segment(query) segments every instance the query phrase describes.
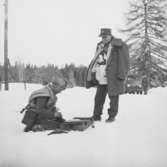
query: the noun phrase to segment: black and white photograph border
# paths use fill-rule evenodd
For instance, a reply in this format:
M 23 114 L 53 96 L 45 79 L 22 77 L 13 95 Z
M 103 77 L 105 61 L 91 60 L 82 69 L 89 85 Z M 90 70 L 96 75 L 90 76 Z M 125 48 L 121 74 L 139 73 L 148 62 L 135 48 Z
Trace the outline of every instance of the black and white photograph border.
M 0 0 L 0 133 L 0 167 L 86 167 L 167 167 L 167 133 L 167 102 L 167 33 L 167 0 L 69 0 L 63 0 L 59 1 L 53 0 Z

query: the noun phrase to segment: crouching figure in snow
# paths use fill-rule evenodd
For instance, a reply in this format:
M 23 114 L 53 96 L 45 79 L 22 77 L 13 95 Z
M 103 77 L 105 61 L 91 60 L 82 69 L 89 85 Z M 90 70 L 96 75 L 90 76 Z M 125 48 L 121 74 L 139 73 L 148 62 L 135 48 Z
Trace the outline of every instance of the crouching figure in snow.
M 40 89 L 33 92 L 32 93 L 29 98 L 29 102 L 27 106 L 21 111 L 22 113 L 25 109 L 25 114 L 23 118 L 22 123 L 26 125 L 24 129 L 24 132 L 33 131 L 37 131 L 53 129 L 61 123 L 65 121 L 62 116 L 62 115 L 58 110 L 55 105 L 57 100 L 57 96 L 56 95 L 66 88 L 67 84 L 67 82 L 61 77 L 54 77 L 52 80 L 52 82 Z

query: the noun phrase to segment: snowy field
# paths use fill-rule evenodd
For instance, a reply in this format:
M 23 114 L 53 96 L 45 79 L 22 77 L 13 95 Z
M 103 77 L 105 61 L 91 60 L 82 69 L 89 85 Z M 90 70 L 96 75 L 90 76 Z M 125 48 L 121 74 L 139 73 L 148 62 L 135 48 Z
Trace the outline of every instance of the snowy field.
M 49 131 L 32 133 L 34 132 L 26 133 L 23 132 L 24 125 L 20 123 L 23 115 L 18 112 L 27 104 L 28 98 L 31 92 L 41 87 L 40 85 L 28 84 L 25 92 L 23 84 L 10 84 L 10 91 L 6 92 L 1 90 L 0 94 L 0 167 L 166 167 L 167 165 L 167 88 L 159 88 L 150 90 L 149 95 L 121 95 L 120 100 L 119 113 L 114 123 L 104 123 L 107 116 L 108 100 L 107 98 L 104 108 L 103 121 L 95 123 L 95 128 L 90 128 L 83 132 L 71 132 L 67 134 L 57 134 L 48 136 Z M 92 116 L 95 89 L 88 89 L 76 87 L 77 88 L 67 89 L 58 96 L 58 101 L 57 105 L 61 110 L 65 119 L 70 119 L 76 116 Z

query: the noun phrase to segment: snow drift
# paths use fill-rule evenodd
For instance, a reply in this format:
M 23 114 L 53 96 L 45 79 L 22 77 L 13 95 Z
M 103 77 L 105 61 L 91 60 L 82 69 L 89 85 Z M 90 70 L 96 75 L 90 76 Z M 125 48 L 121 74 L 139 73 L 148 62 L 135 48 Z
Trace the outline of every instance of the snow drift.
M 48 132 L 36 132 L 24 133 L 23 131 L 24 125 L 20 123 L 23 116 L 18 112 L 28 103 L 28 98 L 31 92 L 41 87 L 40 85 L 29 84 L 25 92 L 23 84 L 16 84 L 10 84 L 10 91 L 7 92 L 3 91 L 0 92 L 0 146 L 0 167 L 56 167 L 54 166 L 63 167 L 103 167 L 101 166 L 108 167 L 159 167 L 157 166 L 166 167 L 167 165 L 167 133 L 166 135 L 167 129 L 167 88 L 157 88 L 150 91 L 148 95 L 124 95 L 120 96 L 119 112 L 115 122 L 113 123 L 104 123 L 107 116 L 107 109 L 109 100 L 107 98 L 104 108 L 103 121 L 95 123 L 95 128 L 90 128 L 83 132 L 71 132 L 67 134 L 59 134 L 48 136 Z M 58 95 L 58 101 L 57 105 L 61 110 L 65 119 L 71 119 L 76 116 L 91 116 L 93 108 L 95 89 L 88 89 L 76 87 L 74 88 L 68 89 Z

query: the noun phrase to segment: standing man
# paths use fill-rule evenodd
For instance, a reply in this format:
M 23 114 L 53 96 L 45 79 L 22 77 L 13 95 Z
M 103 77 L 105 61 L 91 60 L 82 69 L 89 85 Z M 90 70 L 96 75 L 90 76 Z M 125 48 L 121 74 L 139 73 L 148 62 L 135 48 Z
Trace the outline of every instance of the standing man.
M 105 122 L 110 122 L 114 121 L 117 114 L 118 113 L 119 95 L 124 93 L 125 89 L 125 82 L 126 80 L 129 67 L 129 51 L 127 45 L 120 39 L 115 38 L 111 33 L 111 29 L 107 28 L 102 28 L 99 36 L 103 39 L 97 44 L 95 55 L 89 66 L 86 79 L 86 87 L 89 88 L 93 86 L 97 86 L 97 92 L 96 90 L 94 109 L 93 115 L 93 119 L 96 121 L 100 121 L 101 119 L 102 111 L 106 96 L 108 94 L 110 101 L 110 107 L 108 110 L 108 118 Z

